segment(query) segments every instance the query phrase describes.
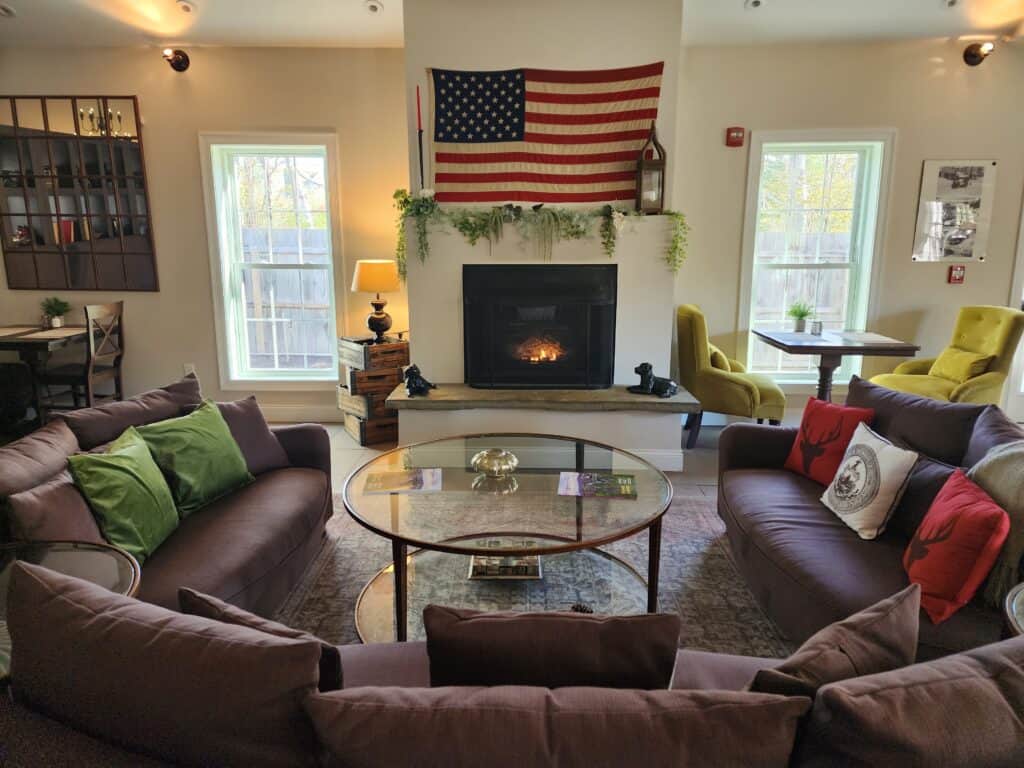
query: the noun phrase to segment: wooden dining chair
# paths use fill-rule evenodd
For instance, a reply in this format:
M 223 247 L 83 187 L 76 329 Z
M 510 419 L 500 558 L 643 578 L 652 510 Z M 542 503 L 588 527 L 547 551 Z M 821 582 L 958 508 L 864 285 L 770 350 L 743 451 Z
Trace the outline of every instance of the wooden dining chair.
M 47 369 L 40 375 L 40 384 L 46 387 L 66 385 L 69 389 L 52 396 L 48 394 L 44 399 L 44 411 L 76 409 L 82 407 L 84 398 L 85 407 L 92 407 L 102 401 L 123 400 L 122 365 L 125 347 L 124 322 L 124 301 L 99 305 L 86 305 L 85 310 L 87 334 L 86 358 L 84 363 L 70 363 Z M 113 394 L 100 394 L 97 390 L 97 385 L 107 381 L 113 382 Z M 54 399 L 70 394 L 72 401 L 70 405 L 57 403 Z

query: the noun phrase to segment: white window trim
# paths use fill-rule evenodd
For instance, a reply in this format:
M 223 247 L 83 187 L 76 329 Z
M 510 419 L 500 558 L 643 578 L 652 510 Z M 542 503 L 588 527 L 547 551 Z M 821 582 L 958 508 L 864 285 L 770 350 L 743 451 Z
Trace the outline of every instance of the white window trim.
M 878 292 L 889 218 L 890 192 L 893 179 L 897 132 L 896 128 L 876 128 L 872 129 L 831 129 L 752 131 L 750 137 L 740 275 L 740 291 L 737 311 L 736 338 L 737 359 L 747 361 L 749 352 L 752 284 L 758 203 L 764 144 L 781 143 L 827 143 L 880 142 L 883 146 L 882 164 L 880 169 L 877 214 L 874 239 L 869 257 L 871 261 L 868 282 L 868 298 L 865 316 L 868 327 L 877 321 L 879 300 Z M 799 393 L 806 389 L 814 390 L 809 380 L 778 377 L 777 381 L 789 393 Z
M 329 266 L 331 309 L 336 330 L 339 315 L 344 313 L 336 307 L 339 300 L 344 306 L 345 296 L 337 297 L 335 273 L 342 263 L 341 211 L 339 190 L 340 184 L 337 134 L 300 132 L 275 133 L 253 132 L 199 132 L 199 143 L 206 221 L 220 388 L 226 391 L 322 391 L 333 390 L 338 380 L 337 352 L 336 341 L 331 345 L 336 364 L 321 378 L 305 377 L 298 379 L 285 373 L 273 373 L 255 378 L 240 378 L 232 375 L 224 298 L 224 262 L 221 257 L 223 232 L 219 225 L 215 189 L 215 176 L 212 159 L 212 147 L 219 145 L 239 145 L 322 146 L 326 148 L 327 160 L 328 203 L 330 216 L 332 258 Z

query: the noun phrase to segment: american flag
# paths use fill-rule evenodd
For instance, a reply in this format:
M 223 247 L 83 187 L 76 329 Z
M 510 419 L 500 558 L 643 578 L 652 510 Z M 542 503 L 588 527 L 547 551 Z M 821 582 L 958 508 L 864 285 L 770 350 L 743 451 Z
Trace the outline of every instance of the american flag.
M 657 113 L 664 62 L 615 70 L 570 71 L 531 69 L 480 71 L 431 70 L 432 142 L 435 199 L 439 202 L 502 202 L 563 203 L 604 202 L 635 199 L 635 165 Z

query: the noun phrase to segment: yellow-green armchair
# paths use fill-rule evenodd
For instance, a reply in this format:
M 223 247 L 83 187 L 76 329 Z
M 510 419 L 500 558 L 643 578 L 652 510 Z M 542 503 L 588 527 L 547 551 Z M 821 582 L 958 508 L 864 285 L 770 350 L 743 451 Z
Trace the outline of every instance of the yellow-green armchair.
M 872 382 L 892 389 L 945 401 L 987 404 L 998 404 L 1024 327 L 1024 312 L 1001 306 L 966 306 L 960 310 L 950 345 L 937 358 L 917 359 L 900 364 L 893 373 L 874 376 Z
M 693 448 L 696 443 L 704 411 L 720 413 L 779 423 L 783 416 L 786 399 L 782 390 L 769 376 L 747 373 L 742 364 L 727 357 L 709 344 L 706 319 L 696 305 L 683 305 L 677 308 L 677 330 L 679 373 L 680 382 L 701 403 L 701 412 L 688 416 L 686 427 L 688 431 L 687 448 Z

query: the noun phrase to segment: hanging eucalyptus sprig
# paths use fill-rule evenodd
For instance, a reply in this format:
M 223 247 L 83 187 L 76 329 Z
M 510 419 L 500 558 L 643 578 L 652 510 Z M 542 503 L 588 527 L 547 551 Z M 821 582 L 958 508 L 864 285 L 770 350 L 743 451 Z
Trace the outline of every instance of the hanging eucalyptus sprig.
M 616 209 L 610 205 L 604 205 L 599 213 L 601 219 L 599 230 L 603 251 L 609 258 L 613 258 L 615 253 L 618 234 L 624 226 L 628 212 Z
M 394 203 L 399 212 L 398 225 L 398 242 L 396 246 L 396 259 L 398 263 L 400 275 L 404 278 L 407 270 L 407 246 L 405 223 L 408 218 L 414 218 L 417 238 L 417 255 L 421 262 L 425 262 L 429 256 L 428 222 L 441 222 L 441 211 L 434 197 L 433 189 L 422 189 L 418 196 L 413 197 L 404 189 L 399 189 L 393 195 Z
M 687 256 L 688 240 L 690 228 L 685 215 L 678 211 L 666 210 L 661 214 L 669 217 L 673 226 L 671 240 L 665 255 L 665 261 L 674 274 L 680 269 Z

